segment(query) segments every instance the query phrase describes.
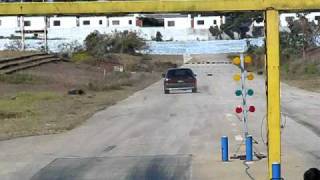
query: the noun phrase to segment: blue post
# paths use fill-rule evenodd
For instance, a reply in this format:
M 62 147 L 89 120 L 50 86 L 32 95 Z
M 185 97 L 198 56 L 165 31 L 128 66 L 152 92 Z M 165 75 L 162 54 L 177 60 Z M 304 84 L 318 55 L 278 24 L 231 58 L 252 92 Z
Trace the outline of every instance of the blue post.
M 281 167 L 280 163 L 276 162 L 274 163 L 272 163 L 272 180 L 281 180 Z
M 246 140 L 246 161 L 252 161 L 253 159 L 252 143 L 252 137 L 251 135 L 247 135 Z
M 222 161 L 228 161 L 228 137 L 226 136 L 222 136 L 221 139 L 221 149 L 222 157 Z

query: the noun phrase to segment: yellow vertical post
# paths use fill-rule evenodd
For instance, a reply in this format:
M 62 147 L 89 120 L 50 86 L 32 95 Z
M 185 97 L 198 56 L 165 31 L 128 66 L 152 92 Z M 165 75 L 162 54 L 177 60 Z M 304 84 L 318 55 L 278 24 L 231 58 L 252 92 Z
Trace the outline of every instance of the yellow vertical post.
M 267 104 L 268 144 L 268 160 L 269 176 L 270 180 L 272 176 L 272 163 L 276 162 L 281 163 L 281 150 L 280 117 L 280 86 L 279 63 L 280 59 L 279 50 L 279 11 L 272 9 L 266 11 L 266 40 L 267 72 Z

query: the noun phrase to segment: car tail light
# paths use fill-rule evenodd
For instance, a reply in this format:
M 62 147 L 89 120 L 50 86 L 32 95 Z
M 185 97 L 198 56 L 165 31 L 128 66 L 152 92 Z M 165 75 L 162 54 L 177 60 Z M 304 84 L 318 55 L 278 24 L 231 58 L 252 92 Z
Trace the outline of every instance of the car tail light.
M 172 79 L 167 78 L 165 80 L 166 83 L 175 83 L 177 81 Z

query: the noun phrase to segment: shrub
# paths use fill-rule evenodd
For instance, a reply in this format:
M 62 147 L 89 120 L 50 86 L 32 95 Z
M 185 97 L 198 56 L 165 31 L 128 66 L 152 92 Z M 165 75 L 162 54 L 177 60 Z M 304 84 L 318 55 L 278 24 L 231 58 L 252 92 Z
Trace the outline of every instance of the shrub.
M 163 39 L 163 37 L 161 33 L 162 32 L 157 31 L 155 39 L 155 41 L 163 41 L 162 37 Z
M 265 65 L 265 58 L 264 60 L 265 48 L 263 47 L 256 46 L 254 45 L 250 45 L 248 48 L 247 53 L 253 58 L 253 62 L 252 64 L 248 66 L 248 70 L 253 71 L 258 71 L 259 73 L 263 73 Z
M 210 32 L 212 36 L 216 37 L 218 39 L 223 39 L 222 36 L 223 33 L 218 26 L 210 26 L 209 31 Z
M 59 45 L 58 46 L 59 52 L 62 56 L 71 57 L 73 53 L 79 52 L 79 51 L 83 50 L 83 46 L 76 40 L 74 41 L 73 41 L 69 43 L 63 43 Z
M 8 44 L 5 44 L 5 49 L 7 50 L 18 51 L 22 49 L 22 44 L 21 40 L 17 39 L 13 39 L 15 40 L 11 40 Z
M 146 48 L 146 44 L 144 40 L 138 36 L 135 32 L 123 31 L 125 32 L 116 32 L 112 34 L 102 34 L 97 31 L 94 31 L 88 35 L 84 41 L 85 46 L 87 51 L 93 56 L 98 57 L 104 57 L 109 53 L 121 53 L 136 54 L 137 52 Z

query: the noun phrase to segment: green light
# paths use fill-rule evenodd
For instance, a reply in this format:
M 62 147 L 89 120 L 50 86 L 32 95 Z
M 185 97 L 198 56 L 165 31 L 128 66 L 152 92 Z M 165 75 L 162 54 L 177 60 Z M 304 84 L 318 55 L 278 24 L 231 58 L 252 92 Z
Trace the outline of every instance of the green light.
M 242 95 L 242 91 L 240 90 L 236 90 L 235 92 L 236 96 L 241 96 Z
M 251 96 L 255 93 L 254 92 L 252 89 L 248 89 L 247 92 L 248 95 Z

